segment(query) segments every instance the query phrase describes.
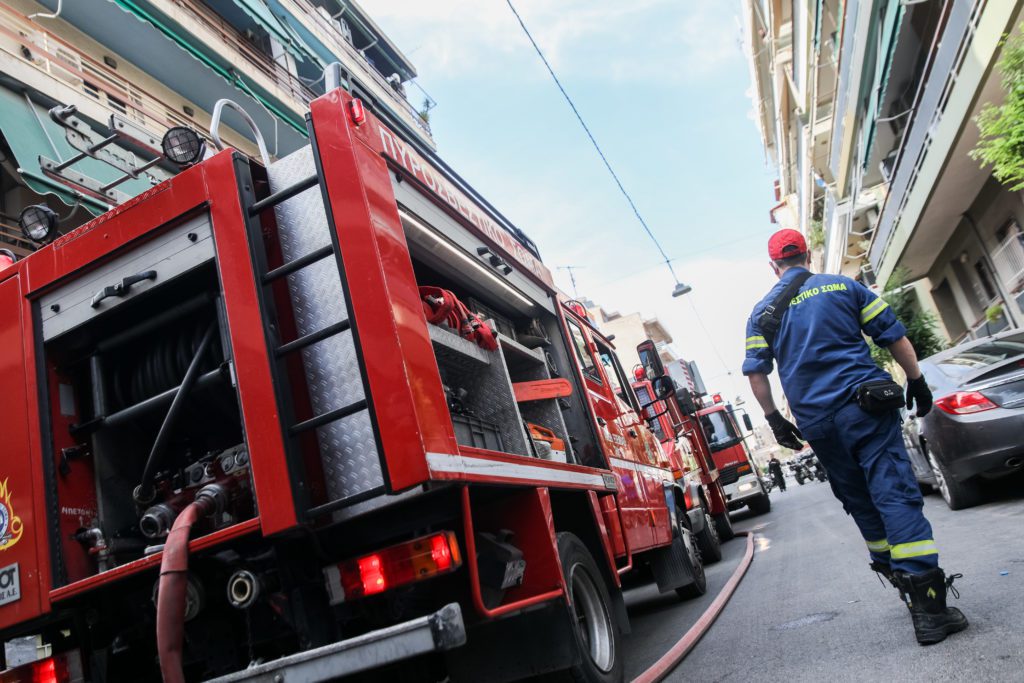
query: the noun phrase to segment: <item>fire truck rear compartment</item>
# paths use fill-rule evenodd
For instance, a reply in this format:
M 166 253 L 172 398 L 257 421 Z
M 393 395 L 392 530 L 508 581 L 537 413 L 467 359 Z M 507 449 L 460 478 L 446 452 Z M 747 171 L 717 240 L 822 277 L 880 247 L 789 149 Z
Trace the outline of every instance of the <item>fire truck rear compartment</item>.
M 53 482 L 58 513 L 52 521 L 57 549 L 55 565 L 58 586 L 142 557 L 147 545 L 161 543 L 177 513 L 203 485 L 223 486 L 227 507 L 203 529 L 207 532 L 253 516 L 248 460 L 231 369 L 231 352 L 218 294 L 220 290 L 209 219 L 201 215 L 164 230 L 91 271 L 74 277 L 39 300 L 45 380 L 52 432 Z

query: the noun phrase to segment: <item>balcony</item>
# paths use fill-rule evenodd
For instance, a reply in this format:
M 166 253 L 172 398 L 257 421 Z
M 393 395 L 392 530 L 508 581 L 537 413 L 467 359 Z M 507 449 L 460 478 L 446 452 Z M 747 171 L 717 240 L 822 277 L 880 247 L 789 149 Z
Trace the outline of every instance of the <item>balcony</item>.
M 998 275 L 1009 291 L 1013 293 L 1018 293 L 1024 290 L 1024 233 L 1019 232 L 1008 235 L 998 247 L 992 252 L 992 260 Z

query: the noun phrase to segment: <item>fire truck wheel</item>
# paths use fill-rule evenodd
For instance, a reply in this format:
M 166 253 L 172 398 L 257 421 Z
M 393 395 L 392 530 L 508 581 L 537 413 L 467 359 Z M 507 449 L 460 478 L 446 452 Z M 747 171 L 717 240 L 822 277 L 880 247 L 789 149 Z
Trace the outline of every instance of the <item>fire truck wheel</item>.
M 759 496 L 751 500 L 748 504 L 748 506 L 751 512 L 756 515 L 767 514 L 771 509 L 771 501 L 767 493 L 763 493 Z
M 733 539 L 735 535 L 728 509 L 722 513 L 714 516 L 714 521 L 720 541 L 724 542 Z
M 557 535 L 557 546 L 575 622 L 574 635 L 575 644 L 580 654 L 580 663 L 569 670 L 571 680 L 581 683 L 620 683 L 624 676 L 621 652 L 621 636 L 613 618 L 611 601 L 605 581 L 592 556 L 580 539 L 572 533 L 563 532 Z
M 711 564 L 717 562 L 722 559 L 721 541 L 713 519 L 706 509 L 702 508 L 705 518 L 705 522 L 703 530 L 695 536 L 700 552 L 704 564 Z M 680 514 L 679 509 L 676 514 Z
M 695 536 L 686 529 L 681 529 L 687 556 L 688 570 L 693 580 L 690 584 L 676 589 L 677 594 L 681 600 L 688 600 L 705 594 L 707 590 L 707 579 L 700 549 Z

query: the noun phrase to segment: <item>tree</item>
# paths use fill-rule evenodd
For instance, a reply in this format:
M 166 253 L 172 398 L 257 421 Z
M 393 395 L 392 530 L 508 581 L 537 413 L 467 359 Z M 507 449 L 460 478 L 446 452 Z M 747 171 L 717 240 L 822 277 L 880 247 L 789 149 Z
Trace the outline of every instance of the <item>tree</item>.
M 980 133 L 979 143 L 970 154 L 973 159 L 980 160 L 982 167 L 991 166 L 993 176 L 1012 191 L 1024 190 L 1024 39 L 1018 37 L 1011 40 L 1004 40 L 1002 53 L 998 65 L 1005 94 L 1005 102 L 998 106 L 987 103 L 976 118 Z
M 905 286 L 909 274 L 906 269 L 897 268 L 889 279 L 882 297 L 907 329 L 907 336 L 919 358 L 926 358 L 944 349 L 946 345 L 938 332 L 937 320 L 934 314 L 920 309 L 913 288 Z M 872 358 L 882 369 L 888 370 L 895 362 L 887 349 L 877 346 L 871 341 L 870 345 Z

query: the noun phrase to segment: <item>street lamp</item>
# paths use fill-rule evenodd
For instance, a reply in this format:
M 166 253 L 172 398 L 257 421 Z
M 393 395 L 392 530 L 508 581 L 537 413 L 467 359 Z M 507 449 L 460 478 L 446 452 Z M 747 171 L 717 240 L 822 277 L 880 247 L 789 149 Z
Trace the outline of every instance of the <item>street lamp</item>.
M 672 293 L 672 297 L 678 297 L 686 294 L 692 291 L 692 287 L 677 281 L 676 285 Z

